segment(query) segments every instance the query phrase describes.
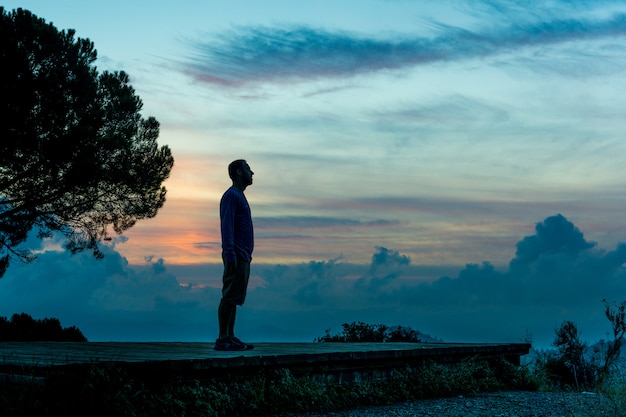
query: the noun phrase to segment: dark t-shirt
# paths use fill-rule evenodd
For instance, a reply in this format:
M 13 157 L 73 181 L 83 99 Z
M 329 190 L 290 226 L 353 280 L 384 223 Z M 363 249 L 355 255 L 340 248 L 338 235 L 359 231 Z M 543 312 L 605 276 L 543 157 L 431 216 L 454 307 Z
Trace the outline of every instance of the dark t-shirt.
M 244 193 L 236 187 L 232 186 L 224 193 L 220 202 L 220 211 L 222 246 L 222 253 L 226 262 L 236 262 L 237 256 L 248 262 L 251 262 L 254 243 L 253 227 L 250 208 Z

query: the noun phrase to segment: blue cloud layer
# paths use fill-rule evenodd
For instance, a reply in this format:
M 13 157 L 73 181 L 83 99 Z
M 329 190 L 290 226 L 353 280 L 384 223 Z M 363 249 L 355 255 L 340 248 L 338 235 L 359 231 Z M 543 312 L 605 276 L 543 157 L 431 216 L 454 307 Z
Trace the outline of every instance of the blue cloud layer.
M 398 35 L 387 39 L 356 35 L 351 33 L 301 26 L 265 27 L 238 27 L 228 32 L 216 34 L 207 39 L 189 42 L 190 52 L 183 70 L 200 82 L 234 87 L 247 84 L 297 82 L 302 81 L 353 76 L 386 70 L 397 70 L 436 62 L 485 57 L 514 52 L 524 48 L 616 37 L 623 37 L 626 33 L 626 14 L 616 13 L 609 17 L 595 19 L 567 18 L 514 23 L 507 26 L 473 30 L 441 24 L 434 24 L 437 28 L 437 36 Z
M 579 324 L 584 336 L 594 341 L 604 337 L 610 326 L 603 315 L 602 299 L 618 303 L 626 298 L 626 244 L 620 244 L 612 251 L 601 250 L 585 239 L 583 233 L 562 215 L 554 215 L 537 224 L 535 233 L 520 240 L 507 270 L 496 270 L 489 262 L 468 265 L 457 273 L 426 281 L 414 272 L 419 271 L 409 257 L 389 248 L 377 247 L 369 265 L 350 265 L 341 258 L 290 265 L 253 265 L 254 283 L 245 306 L 238 314 L 238 329 L 243 338 L 260 341 L 310 341 L 330 327 L 338 332 L 342 323 L 354 321 L 405 325 L 448 341 L 517 341 L 529 331 L 541 347 L 549 345 L 555 328 L 565 319 Z M 26 312 L 37 318 L 58 317 L 65 326 L 77 325 L 90 340 L 187 341 L 211 341 L 217 332 L 216 311 L 220 296 L 220 265 L 207 266 L 187 271 L 150 258 L 144 268 L 131 267 L 113 246 L 106 246 L 104 260 L 100 261 L 85 253 L 73 256 L 64 251 L 44 250 L 36 263 L 28 266 L 12 266 L 0 283 L 0 315 Z M 208 275 L 212 277 L 210 285 L 179 285 L 184 276 Z

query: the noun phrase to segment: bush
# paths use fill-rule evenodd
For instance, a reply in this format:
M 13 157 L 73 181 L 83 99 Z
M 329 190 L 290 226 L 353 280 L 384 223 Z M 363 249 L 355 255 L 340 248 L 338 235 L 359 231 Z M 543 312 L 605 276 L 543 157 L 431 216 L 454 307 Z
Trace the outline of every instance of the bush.
M 417 331 L 410 328 L 401 326 L 389 327 L 383 324 L 368 324 L 361 322 L 353 322 L 349 324 L 346 323 L 342 324 L 343 329 L 342 333 L 331 335 L 329 329 L 326 330 L 324 336 L 314 339 L 315 342 L 412 342 L 419 343 L 420 341 Z
M 620 359 L 623 342 L 626 331 L 626 300 L 619 305 L 607 303 L 604 299 L 605 309 L 605 315 L 611 324 L 613 332 L 613 340 L 606 342 L 600 341 L 593 350 L 581 338 L 577 327 L 572 321 L 565 321 L 555 331 L 555 339 L 553 343 L 557 350 L 538 353 L 534 366 L 536 376 L 542 377 L 547 388 L 582 390 L 589 390 L 604 389 L 603 385 L 619 370 L 618 363 Z

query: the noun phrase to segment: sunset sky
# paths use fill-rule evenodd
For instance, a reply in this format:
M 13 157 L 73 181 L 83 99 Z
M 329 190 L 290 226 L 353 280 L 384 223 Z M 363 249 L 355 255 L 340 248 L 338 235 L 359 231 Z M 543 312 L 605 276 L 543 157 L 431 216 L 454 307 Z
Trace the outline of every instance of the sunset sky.
M 467 0 L 436 2 L 403 0 L 315 1 L 43 1 L 4 1 L 5 9 L 25 8 L 61 29 L 72 28 L 96 44 L 98 70 L 125 70 L 144 104 L 142 115 L 155 117 L 161 124 L 160 144 L 171 147 L 176 163 L 167 184 L 168 200 L 156 218 L 141 222 L 104 249 L 108 257 L 98 262 L 86 254 L 70 257 L 56 241 L 31 242 L 42 254 L 32 266 L 12 265 L 0 284 L 0 316 L 24 311 L 37 317 L 58 316 L 64 325 L 78 325 L 90 340 L 214 340 L 221 273 L 218 201 L 230 182 L 225 168 L 231 160 L 245 158 L 255 173 L 253 185 L 246 190 L 255 223 L 256 239 L 249 299 L 237 319 L 241 339 L 308 341 L 353 320 L 408 326 L 448 341 L 518 341 L 529 335 L 540 344 L 549 345 L 555 327 L 565 320 L 574 320 L 590 341 L 607 335 L 602 300 L 626 301 L 626 247 L 626 192 L 626 4 L 622 1 L 536 1 L 525 7 L 514 1 Z

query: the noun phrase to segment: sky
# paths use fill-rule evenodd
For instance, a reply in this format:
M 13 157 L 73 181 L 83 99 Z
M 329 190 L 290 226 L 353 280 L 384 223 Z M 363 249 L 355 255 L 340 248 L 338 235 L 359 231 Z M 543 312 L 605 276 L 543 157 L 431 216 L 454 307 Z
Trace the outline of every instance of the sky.
M 4 1 L 5 9 L 23 7 L 61 29 L 76 29 L 76 36 L 92 39 L 98 52 L 97 70 L 126 71 L 143 103 L 142 116 L 154 116 L 161 124 L 159 143 L 170 147 L 176 162 L 167 183 L 167 202 L 155 218 L 141 222 L 103 248 L 105 259 L 97 260 L 87 253 L 70 256 L 57 239 L 28 242 L 40 255 L 33 265 L 12 265 L 0 282 L 0 315 L 26 312 L 37 318 L 58 317 L 64 326 L 77 325 L 89 340 L 212 341 L 216 337 L 222 268 L 219 229 L 219 198 L 230 185 L 226 167 L 233 159 L 246 158 L 255 174 L 254 184 L 246 190 L 256 228 L 249 297 L 238 315 L 237 336 L 250 341 L 309 341 L 352 321 L 407 326 L 448 342 L 517 342 L 528 340 L 543 348 L 554 340 L 554 329 L 567 319 L 575 322 L 588 342 L 607 337 L 610 326 L 604 315 L 603 299 L 613 304 L 626 300 L 626 217 L 622 215 L 626 200 L 626 140 L 626 5 L 623 1 L 541 0 L 522 6 L 513 1 L 468 0 L 431 2 L 405 0 L 313 1 L 102 1 Z

